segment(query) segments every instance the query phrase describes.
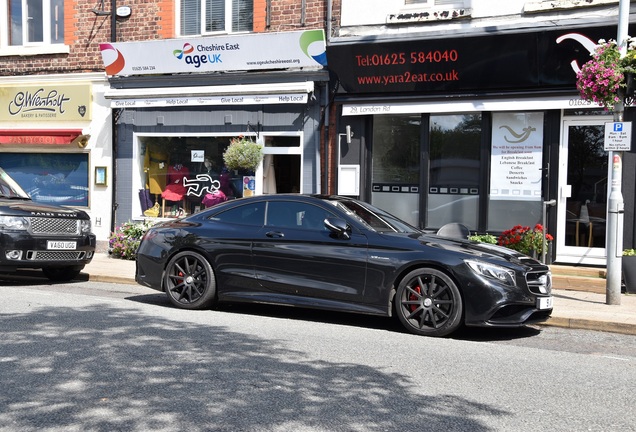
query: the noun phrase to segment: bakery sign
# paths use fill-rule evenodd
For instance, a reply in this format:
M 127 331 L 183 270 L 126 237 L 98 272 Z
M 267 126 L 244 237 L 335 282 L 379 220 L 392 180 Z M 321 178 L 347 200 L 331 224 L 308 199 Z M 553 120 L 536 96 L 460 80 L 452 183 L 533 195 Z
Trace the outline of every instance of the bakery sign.
M 24 122 L 29 121 L 79 121 L 91 119 L 91 98 L 92 93 L 90 84 L 74 85 L 52 85 L 28 86 L 3 86 L 0 90 L 0 121 Z

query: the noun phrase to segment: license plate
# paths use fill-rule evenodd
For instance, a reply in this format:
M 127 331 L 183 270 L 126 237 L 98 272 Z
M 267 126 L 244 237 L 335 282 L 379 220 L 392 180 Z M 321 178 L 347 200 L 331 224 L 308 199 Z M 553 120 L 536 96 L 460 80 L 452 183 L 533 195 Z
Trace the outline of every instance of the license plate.
M 543 297 L 537 298 L 537 309 L 541 310 L 548 309 L 552 309 L 553 307 L 553 297 L 551 296 L 549 297 Z
M 75 250 L 76 248 L 76 242 L 74 241 L 47 241 L 47 250 Z

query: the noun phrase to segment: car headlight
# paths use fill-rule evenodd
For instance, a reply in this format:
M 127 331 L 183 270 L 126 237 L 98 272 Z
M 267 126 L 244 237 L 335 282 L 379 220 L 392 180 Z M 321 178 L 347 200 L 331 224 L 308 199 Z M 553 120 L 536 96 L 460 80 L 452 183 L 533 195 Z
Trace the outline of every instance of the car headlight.
M 15 216 L 0 216 L 0 227 L 5 229 L 12 230 L 28 230 L 28 222 L 26 218 Z
M 487 279 L 495 280 L 500 283 L 512 287 L 516 286 L 516 279 L 515 274 L 512 270 L 492 264 L 480 261 L 466 260 L 466 263 L 472 271 Z
M 91 232 L 91 221 L 89 220 L 80 220 L 80 233 L 83 234 L 90 234 Z

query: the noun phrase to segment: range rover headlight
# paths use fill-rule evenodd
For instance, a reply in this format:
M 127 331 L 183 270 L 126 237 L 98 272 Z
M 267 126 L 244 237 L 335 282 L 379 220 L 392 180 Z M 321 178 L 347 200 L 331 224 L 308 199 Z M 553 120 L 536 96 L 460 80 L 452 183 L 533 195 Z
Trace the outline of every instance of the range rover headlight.
M 16 216 L 0 216 L 0 227 L 9 230 L 28 230 L 28 223 L 27 219 L 22 217 Z
M 91 232 L 91 222 L 88 218 L 88 220 L 80 220 L 80 233 L 83 234 L 90 234 Z
M 505 285 L 513 287 L 516 286 L 516 279 L 515 274 L 512 270 L 489 263 L 479 261 L 465 260 L 466 263 L 471 270 L 477 274 L 487 279 L 496 281 Z

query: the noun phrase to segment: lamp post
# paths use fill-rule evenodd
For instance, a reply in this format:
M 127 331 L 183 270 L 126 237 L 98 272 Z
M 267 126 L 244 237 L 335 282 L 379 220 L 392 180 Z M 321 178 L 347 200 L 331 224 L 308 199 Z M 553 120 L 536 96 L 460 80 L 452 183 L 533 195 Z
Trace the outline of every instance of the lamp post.
M 620 295 L 622 268 L 623 225 L 624 215 L 624 203 L 621 190 L 622 174 L 622 151 L 609 151 L 609 157 L 611 184 L 611 189 L 608 201 L 607 238 L 606 252 L 607 258 L 606 301 L 607 305 L 620 305 L 621 301 Z M 630 0 L 619 0 L 619 10 L 617 36 L 617 43 L 621 58 L 625 56 L 628 31 Z M 614 109 L 614 122 L 623 122 L 625 92 L 622 88 L 619 94 L 621 100 Z

